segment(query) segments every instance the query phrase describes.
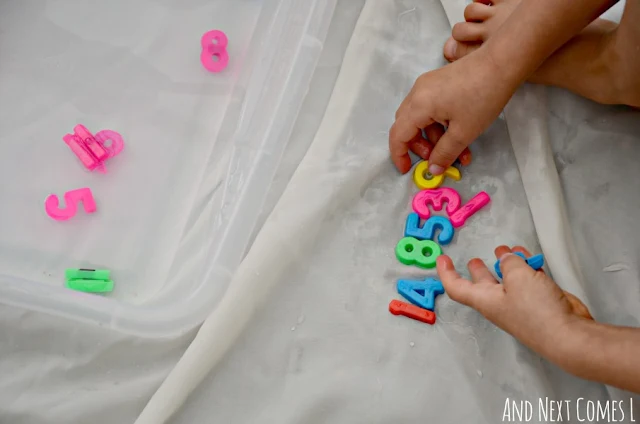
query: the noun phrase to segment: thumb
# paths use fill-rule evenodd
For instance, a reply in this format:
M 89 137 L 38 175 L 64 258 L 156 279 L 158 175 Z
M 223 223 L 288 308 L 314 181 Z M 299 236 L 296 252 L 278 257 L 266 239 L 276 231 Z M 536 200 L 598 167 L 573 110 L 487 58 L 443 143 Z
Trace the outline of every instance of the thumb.
M 434 175 L 440 175 L 444 173 L 445 169 L 452 165 L 469 143 L 467 139 L 459 134 L 461 133 L 454 128 L 450 127 L 443 135 L 437 143 L 429 158 L 429 172 Z

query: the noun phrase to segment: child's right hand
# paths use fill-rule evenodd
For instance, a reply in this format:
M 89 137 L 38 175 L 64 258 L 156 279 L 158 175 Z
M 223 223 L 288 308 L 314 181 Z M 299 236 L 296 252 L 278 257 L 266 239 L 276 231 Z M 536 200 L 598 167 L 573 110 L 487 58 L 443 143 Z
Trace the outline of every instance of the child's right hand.
M 408 154 L 409 149 L 420 155 L 416 148 L 420 146 L 420 131 L 424 128 L 431 142 L 436 144 L 430 158 L 421 157 L 430 161 L 429 171 L 435 175 L 442 174 L 474 139 L 480 135 L 497 117 L 519 84 L 519 80 L 509 75 L 504 67 L 497 67 L 482 48 L 442 68 L 422 74 L 416 81 L 413 87 L 396 112 L 395 121 L 389 133 L 389 147 L 392 160 L 400 172 L 407 173 L 411 167 L 411 161 Z M 442 129 L 448 127 L 446 132 Z
M 564 341 L 574 322 L 578 320 L 593 319 L 585 305 L 573 295 L 564 291 L 542 271 L 535 271 L 520 257 L 516 255 L 506 246 L 501 246 L 495 249 L 496 258 L 501 259 L 501 270 L 503 274 L 503 284 L 499 283 L 480 259 L 473 259 L 467 264 L 473 282 L 462 278 L 456 271 L 451 259 L 446 256 L 438 257 L 437 270 L 446 291 L 450 298 L 475 309 L 497 326 L 509 333 L 535 351 L 545 356 L 553 356 L 558 352 L 557 347 Z M 517 246 L 513 251 L 520 251 L 528 257 L 530 253 L 523 248 Z

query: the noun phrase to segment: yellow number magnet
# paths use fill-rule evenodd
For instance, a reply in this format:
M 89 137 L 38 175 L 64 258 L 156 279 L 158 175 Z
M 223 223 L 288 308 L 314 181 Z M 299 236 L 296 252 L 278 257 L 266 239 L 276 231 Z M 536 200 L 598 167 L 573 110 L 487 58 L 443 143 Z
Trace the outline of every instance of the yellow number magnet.
M 443 174 L 435 176 L 428 172 L 429 165 L 428 161 L 423 161 L 416 166 L 413 177 L 415 183 L 418 188 L 422 190 L 427 189 L 434 189 L 441 186 L 446 176 L 458 182 L 461 178 L 461 173 L 456 167 L 448 167 Z

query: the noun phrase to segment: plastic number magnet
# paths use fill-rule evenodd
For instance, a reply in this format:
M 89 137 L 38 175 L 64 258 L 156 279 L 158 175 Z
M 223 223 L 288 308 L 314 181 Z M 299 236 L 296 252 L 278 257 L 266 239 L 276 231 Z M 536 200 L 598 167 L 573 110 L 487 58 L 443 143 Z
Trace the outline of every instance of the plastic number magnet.
M 514 254 L 519 256 L 525 260 L 528 265 L 536 271 L 541 269 L 544 265 L 544 256 L 541 254 L 535 255 L 527 259 L 524 254 L 520 252 L 514 252 Z M 494 269 L 498 277 L 501 278 L 503 277 L 502 273 L 500 269 L 500 260 L 495 262 Z
M 88 188 L 82 188 L 66 192 L 64 196 L 66 206 L 64 209 L 60 209 L 59 204 L 59 199 L 57 195 L 53 194 L 48 197 L 45 202 L 45 209 L 47 214 L 52 218 L 59 221 L 67 220 L 76 215 L 77 211 L 78 203 L 82 202 L 85 212 L 89 214 L 94 213 L 97 209 L 96 204 L 90 189 Z
M 65 269 L 65 278 L 68 280 L 82 279 L 93 280 L 105 280 L 105 281 L 110 279 L 110 270 L 82 269 Z
M 417 193 L 414 197 L 412 203 L 413 210 L 423 219 L 428 219 L 430 216 L 429 204 L 434 210 L 438 211 L 442 210 L 444 203 L 447 202 L 446 213 L 450 216 L 460 208 L 461 200 L 457 191 L 451 188 L 446 187 L 432 190 L 423 190 Z
M 228 64 L 229 58 L 226 48 L 228 43 L 228 39 L 225 33 L 219 30 L 213 30 L 205 33 L 201 38 L 201 63 L 208 71 L 216 73 L 225 69 Z
M 67 280 L 66 285 L 67 288 L 78 291 L 92 293 L 102 293 L 109 292 L 113 291 L 114 284 L 112 280 L 104 280 L 82 279 L 74 279 L 72 280 Z
M 454 228 L 462 227 L 467 219 L 483 207 L 490 202 L 490 197 L 487 193 L 483 191 L 477 194 L 468 202 L 461 206 L 461 200 L 457 191 L 451 188 L 445 187 L 439 189 L 429 190 L 422 190 L 415 195 L 412 204 L 414 211 L 423 219 L 428 219 L 430 216 L 429 204 L 437 211 L 441 210 L 445 201 L 447 202 L 447 206 L 446 211 Z
M 91 171 L 96 170 L 102 172 L 106 172 L 104 162 L 108 159 L 120 153 L 124 147 L 124 143 L 120 134 L 114 131 L 108 130 L 103 130 L 99 132 L 94 136 L 87 128 L 79 124 L 74 127 L 74 134 L 66 134 L 63 138 L 64 141 L 79 159 L 82 163 L 84 167 Z
M 118 132 L 106 129 L 108 130 L 101 130 L 95 135 L 95 139 L 107 150 L 109 159 L 117 155 L 122 151 L 124 147 L 124 143 L 122 137 Z
M 428 276 L 425 280 L 398 280 L 397 285 L 397 291 L 400 294 L 410 302 L 419 307 L 433 311 L 434 309 L 436 296 L 445 293 L 444 288 L 440 280 Z
M 436 320 L 436 316 L 434 312 L 424 309 L 418 307 L 398 300 L 392 300 L 389 305 L 389 310 L 392 314 L 396 315 L 400 315 L 429 324 L 433 325 Z
M 84 126 L 79 124 L 74 127 L 74 135 L 68 134 L 63 137 L 63 139 L 80 159 L 87 168 L 91 170 L 100 165 L 102 161 L 109 157 L 109 153 Z
M 461 207 L 451 215 L 449 214 L 452 225 L 456 228 L 462 227 L 467 219 L 490 202 L 490 196 L 486 192 L 482 191 L 475 195 L 471 200 Z
M 451 223 L 446 217 L 436 216 L 431 217 L 427 220 L 422 228 L 419 227 L 420 216 L 416 213 L 410 213 L 407 218 L 405 229 L 405 236 L 415 238 L 419 240 L 434 240 L 436 230 L 440 230 L 440 234 L 438 236 L 438 243 L 442 245 L 446 245 L 450 243 L 454 236 L 454 229 Z
M 71 289 L 78 291 L 94 293 L 103 293 L 113 291 L 114 282 L 110 278 L 110 270 L 82 269 L 65 269 L 66 286 Z
M 397 259 L 402 263 L 406 265 L 416 265 L 423 268 L 432 268 L 436 266 L 436 258 L 442 254 L 442 250 L 438 244 L 430 240 L 418 240 L 412 237 L 405 237 L 398 242 L 395 250 Z
M 414 176 L 413 174 L 414 181 L 417 187 L 422 190 L 427 189 L 434 189 L 440 186 L 444 182 L 445 176 L 458 181 L 462 178 L 460 172 L 456 167 L 448 167 L 442 175 L 433 175 L 428 172 L 429 163 L 425 160 L 417 165 L 414 171 Z

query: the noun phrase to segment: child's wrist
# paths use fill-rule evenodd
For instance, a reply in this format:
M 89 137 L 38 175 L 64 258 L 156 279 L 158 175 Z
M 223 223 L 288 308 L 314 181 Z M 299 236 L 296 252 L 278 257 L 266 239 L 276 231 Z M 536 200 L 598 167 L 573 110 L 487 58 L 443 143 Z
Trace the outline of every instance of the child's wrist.
M 557 336 L 548 347 L 548 351 L 544 353 L 544 356 L 564 370 L 573 374 L 581 374 L 582 369 L 588 361 L 587 355 L 589 355 L 592 350 L 593 333 L 598 325 L 595 321 L 572 315 L 562 327 Z
M 502 32 L 498 32 L 482 44 L 480 49 L 485 49 L 484 55 L 492 64 L 503 83 L 508 86 L 514 91 L 529 78 L 531 74 L 535 71 L 538 65 L 535 52 L 525 44 L 516 43 L 516 39 L 512 37 L 508 37 Z

